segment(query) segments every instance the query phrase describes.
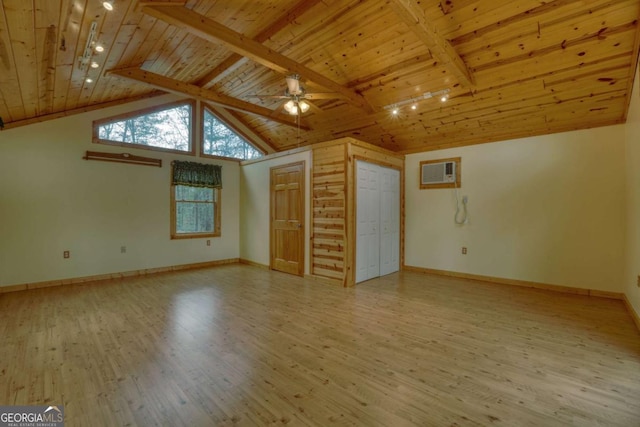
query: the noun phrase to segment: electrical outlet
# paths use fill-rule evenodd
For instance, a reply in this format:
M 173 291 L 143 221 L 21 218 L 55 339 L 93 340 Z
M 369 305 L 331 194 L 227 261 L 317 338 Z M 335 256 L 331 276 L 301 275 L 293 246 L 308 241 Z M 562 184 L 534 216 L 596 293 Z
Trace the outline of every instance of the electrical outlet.
M 462 247 L 462 254 L 466 255 L 467 253 L 467 247 Z
M 207 247 L 208 246 L 211 246 L 211 241 L 208 239 L 206 242 Z
M 120 250 L 122 254 L 126 253 L 127 249 L 126 246 L 121 246 Z
M 70 251 L 66 250 L 64 251 L 63 252 L 63 258 L 66 259 L 70 258 Z

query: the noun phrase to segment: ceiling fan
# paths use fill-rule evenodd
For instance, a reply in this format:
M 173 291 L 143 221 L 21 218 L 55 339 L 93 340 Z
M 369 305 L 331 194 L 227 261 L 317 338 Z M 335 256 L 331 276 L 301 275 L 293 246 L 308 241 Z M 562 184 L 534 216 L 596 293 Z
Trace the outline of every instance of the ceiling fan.
M 297 73 L 286 76 L 287 87 L 285 90 L 284 95 L 253 95 L 253 97 L 279 99 L 287 99 L 284 103 L 283 108 L 291 115 L 298 115 L 306 113 L 310 109 L 312 105 L 308 100 L 317 99 L 328 99 L 339 98 L 342 96 L 337 93 L 308 93 L 304 87 L 300 82 L 300 77 Z

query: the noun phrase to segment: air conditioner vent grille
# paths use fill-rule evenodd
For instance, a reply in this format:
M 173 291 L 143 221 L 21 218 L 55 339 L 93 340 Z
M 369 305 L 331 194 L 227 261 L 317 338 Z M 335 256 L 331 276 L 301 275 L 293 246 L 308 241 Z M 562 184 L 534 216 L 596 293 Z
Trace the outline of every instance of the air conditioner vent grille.
M 422 164 L 421 175 L 421 184 L 424 185 L 437 184 L 454 183 L 456 179 L 456 163 L 452 161 L 447 161 L 443 162 Z

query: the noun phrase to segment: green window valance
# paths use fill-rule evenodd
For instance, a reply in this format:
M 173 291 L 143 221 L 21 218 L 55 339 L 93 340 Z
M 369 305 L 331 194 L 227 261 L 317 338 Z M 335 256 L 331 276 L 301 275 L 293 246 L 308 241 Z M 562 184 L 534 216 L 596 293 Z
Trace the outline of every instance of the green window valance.
M 222 188 L 222 174 L 221 172 L 222 166 L 217 165 L 203 164 L 195 162 L 183 161 L 172 161 L 172 185 L 187 185 L 200 187 L 217 188 Z

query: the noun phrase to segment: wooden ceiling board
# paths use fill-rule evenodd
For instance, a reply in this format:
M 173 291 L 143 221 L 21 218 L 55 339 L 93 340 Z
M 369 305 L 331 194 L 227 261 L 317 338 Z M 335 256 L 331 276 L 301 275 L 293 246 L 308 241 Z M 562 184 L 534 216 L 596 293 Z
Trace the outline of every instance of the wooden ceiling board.
M 509 20 L 510 17 L 525 14 L 529 11 L 539 7 L 543 2 L 536 0 L 518 0 L 507 3 L 499 1 L 489 0 L 478 0 L 467 5 L 446 15 L 441 12 L 428 14 L 429 18 L 433 20 L 433 23 L 447 39 L 454 39 L 463 34 L 471 33 L 491 25 Z M 584 0 L 569 0 L 575 4 L 580 4 L 584 7 Z M 434 4 L 440 2 L 431 0 L 428 4 Z
M 4 122 L 10 122 L 26 116 L 17 71 L 15 66 L 13 48 L 8 28 L 7 13 L 4 9 L 0 16 L 0 95 L 2 99 L 0 103 L 0 117 L 4 117 Z
M 73 111 L 74 107 L 67 107 L 68 92 L 74 68 L 77 63 L 77 58 L 81 49 L 84 49 L 84 42 L 80 41 L 81 24 L 84 14 L 85 6 L 84 2 L 80 1 L 65 0 L 59 3 L 60 11 L 58 42 L 58 47 L 56 53 L 56 62 L 53 103 L 53 112 L 62 112 L 66 110 Z M 82 47 L 78 46 L 82 43 Z
M 35 0 L 35 22 L 36 54 L 39 61 L 38 77 L 39 79 L 38 89 L 39 93 L 39 110 L 40 114 L 49 114 L 53 109 L 53 101 L 54 93 L 56 56 L 58 49 L 57 41 L 59 32 L 58 27 L 60 19 L 60 9 L 58 4 L 44 0 Z
M 172 84 L 198 99 L 233 100 L 233 112 L 225 116 L 241 124 L 257 143 L 279 150 L 350 136 L 403 153 L 466 145 L 620 123 L 626 117 L 640 43 L 639 30 L 640 0 L 514 0 L 506 3 L 493 0 L 368 0 L 241 0 L 230 2 L 199 0 L 176 1 L 170 8 L 188 9 L 184 29 L 149 15 L 137 0 L 117 0 L 115 11 L 107 12 L 95 0 L 4 0 L 0 17 L 0 114 L 8 128 L 109 105 L 154 94 L 160 84 Z M 313 108 L 303 116 L 303 127 L 298 131 L 294 118 L 283 114 L 283 100 L 253 97 L 258 94 L 283 95 L 286 86 L 284 76 L 294 70 L 301 71 L 303 84 L 309 92 L 338 92 L 352 96 L 351 102 L 362 96 L 370 111 L 340 99 L 313 99 Z M 188 29 L 202 16 L 238 34 L 239 50 Z M 101 67 L 82 71 L 78 65 L 92 21 L 97 21 L 99 40 L 107 50 L 92 57 Z M 450 89 L 448 103 L 433 98 L 420 100 L 415 111 L 406 104 L 395 118 L 384 107 L 442 89 Z M 421 28 L 402 18 L 391 4 L 402 2 L 413 12 L 424 11 L 425 25 Z M 259 46 L 257 53 L 286 66 L 265 67 L 263 59 L 237 56 L 251 40 Z M 124 79 L 106 71 L 136 69 L 153 73 L 153 80 Z M 449 64 L 459 55 L 475 81 L 474 86 L 459 78 Z M 442 37 L 433 39 L 443 46 L 449 44 L 454 51 L 436 50 L 423 30 L 430 28 Z
M 339 20 L 342 16 L 363 5 L 361 0 L 332 0 L 330 1 L 323 1 L 313 5 L 313 7 L 300 16 L 293 20 L 289 26 L 270 36 L 267 42 L 269 47 L 279 52 L 286 52 L 294 45 L 300 47 L 305 43 L 309 43 L 306 48 L 310 46 L 322 45 L 323 41 L 319 35 L 324 32 L 327 26 Z M 326 42 L 332 42 L 333 38 L 323 40 Z
M 475 31 L 458 36 L 451 40 L 455 48 L 464 43 L 466 50 L 465 54 L 469 55 L 478 50 L 491 49 L 501 45 L 525 39 L 536 38 L 546 34 L 549 27 L 560 25 L 569 29 L 571 34 L 575 27 L 572 23 L 587 16 L 591 16 L 601 18 L 605 16 L 612 6 L 619 6 L 620 2 L 613 0 L 600 0 L 592 5 L 587 9 L 576 9 L 572 1 L 567 1 L 565 6 L 557 7 L 549 7 L 556 5 L 558 1 L 547 3 L 526 13 L 517 15 L 506 21 L 501 21 Z
M 483 82 L 484 86 L 494 86 L 498 83 L 512 82 L 517 83 L 525 79 L 538 75 L 555 72 L 570 68 L 583 67 L 586 63 L 600 61 L 604 52 L 610 57 L 614 57 L 619 53 L 629 56 L 633 47 L 633 43 L 628 34 L 620 34 L 608 37 L 605 41 L 592 39 L 584 43 L 564 49 L 552 49 L 545 51 L 540 51 L 533 55 L 521 57 L 516 60 L 512 58 L 504 61 L 499 61 L 476 68 L 475 72 L 479 82 Z M 585 87 L 585 93 L 589 89 Z
M 548 28 L 542 33 L 523 39 L 492 45 L 490 49 L 476 50 L 468 53 L 464 44 L 457 47 L 463 54 L 472 69 L 476 70 L 498 61 L 505 62 L 509 60 L 518 60 L 527 55 L 531 57 L 549 52 L 565 50 L 570 47 L 579 46 L 592 40 L 604 41 L 617 34 L 635 30 L 635 19 L 624 13 L 611 14 L 605 23 L 597 17 L 585 17 L 585 22 L 577 22 L 570 26 L 556 24 L 555 26 Z M 582 29 L 591 29 L 590 33 Z M 624 36 L 629 39 L 629 34 Z
M 4 0 L 3 6 L 7 14 L 7 28 L 13 53 L 12 64 L 16 71 L 22 104 L 26 116 L 39 116 L 38 105 L 39 94 L 38 92 L 37 57 L 33 10 L 31 2 L 26 2 L 19 0 Z

